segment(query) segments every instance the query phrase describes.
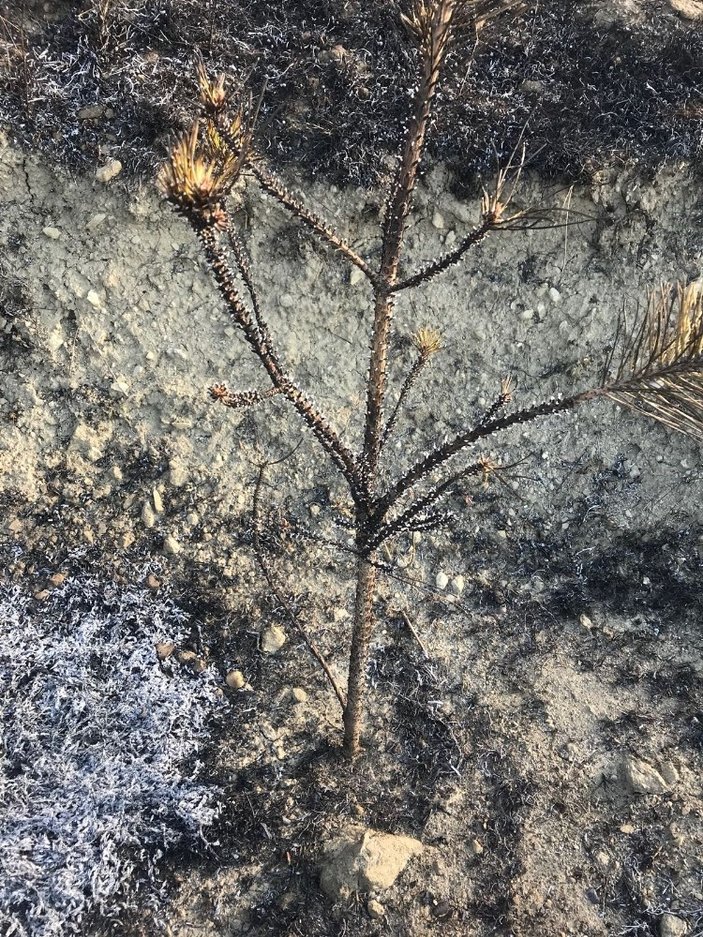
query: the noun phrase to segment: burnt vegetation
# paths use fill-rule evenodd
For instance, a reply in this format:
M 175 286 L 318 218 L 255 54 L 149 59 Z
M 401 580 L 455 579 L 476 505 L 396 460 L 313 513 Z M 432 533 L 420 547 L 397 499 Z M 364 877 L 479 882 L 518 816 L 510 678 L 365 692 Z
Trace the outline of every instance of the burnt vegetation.
M 188 122 L 194 61 L 200 55 L 212 71 L 220 71 L 237 80 L 249 74 L 251 87 L 268 86 L 259 119 L 268 157 L 340 180 L 373 184 L 383 172 L 383 157 L 397 153 L 415 69 L 415 49 L 399 22 L 396 0 L 367 4 L 346 0 L 252 2 L 177 0 L 87 0 L 47 5 L 27 1 L 0 5 L 0 117 L 20 143 L 40 149 L 72 167 L 91 166 L 105 153 L 120 159 L 131 172 L 148 174 L 157 162 L 167 134 Z M 608 162 L 638 161 L 643 168 L 654 168 L 666 160 L 691 159 L 701 152 L 703 107 L 703 33 L 660 4 L 653 4 L 633 26 L 595 4 L 555 0 L 549 3 L 524 4 L 523 12 L 498 24 L 486 42 L 469 33 L 450 49 L 440 108 L 429 149 L 430 158 L 446 160 L 467 176 L 492 167 L 492 146 L 508 153 L 524 131 L 532 166 L 555 174 L 586 175 Z

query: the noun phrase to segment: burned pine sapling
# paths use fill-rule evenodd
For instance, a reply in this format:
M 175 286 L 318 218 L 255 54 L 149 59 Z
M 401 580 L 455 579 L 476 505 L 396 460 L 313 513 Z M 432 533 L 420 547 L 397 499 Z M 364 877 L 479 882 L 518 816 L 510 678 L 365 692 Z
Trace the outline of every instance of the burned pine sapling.
M 261 403 L 274 395 L 283 397 L 311 431 L 348 487 L 353 517 L 356 585 L 346 693 L 325 669 L 343 708 L 345 749 L 351 758 L 359 754 L 364 717 L 369 649 L 375 623 L 373 606 L 382 545 L 398 534 L 430 527 L 437 519 L 439 502 L 466 478 L 488 479 L 501 466 L 480 452 L 466 460 L 467 453 L 511 427 L 565 412 L 594 399 L 607 397 L 678 430 L 703 439 L 703 299 L 699 287 L 666 287 L 656 294 L 638 325 L 615 339 L 622 352 L 620 362 L 607 361 L 601 385 L 520 409 L 510 409 L 514 388 L 509 378 L 502 381 L 493 403 L 477 422 L 417 459 L 403 475 L 391 477 L 380 456 L 413 387 L 442 345 L 439 333 L 423 328 L 413 338 L 416 360 L 390 407 L 387 375 L 396 300 L 461 261 L 470 249 L 492 233 L 556 226 L 557 222 L 548 210 L 516 210 L 510 205 L 524 160 L 514 153 L 483 197 L 480 220 L 453 249 L 413 272 L 400 269 L 406 228 L 442 67 L 452 35 L 469 24 L 475 30 L 500 12 L 521 5 L 510 0 L 417 0 L 402 19 L 418 46 L 419 79 L 396 172 L 386 203 L 380 239 L 380 262 L 375 264 L 359 253 L 281 181 L 258 152 L 254 141 L 255 106 L 243 96 L 233 101 L 222 77 L 212 81 L 201 65 L 198 72 L 203 116 L 174 147 L 159 176 L 159 187 L 195 230 L 225 305 L 266 374 L 267 384 L 260 389 L 232 392 L 223 384 L 211 388 L 212 399 L 235 408 Z M 332 247 L 366 276 L 374 297 L 369 319 L 371 345 L 361 448 L 354 451 L 289 372 L 263 312 L 245 249 L 228 210 L 227 199 L 233 187 L 254 183 L 267 192 L 311 232 Z

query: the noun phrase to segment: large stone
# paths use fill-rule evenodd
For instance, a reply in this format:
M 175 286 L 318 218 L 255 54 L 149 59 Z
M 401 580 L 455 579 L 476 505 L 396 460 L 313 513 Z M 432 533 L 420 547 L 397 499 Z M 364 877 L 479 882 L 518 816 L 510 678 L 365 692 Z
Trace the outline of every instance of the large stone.
M 330 898 L 337 899 L 355 893 L 377 892 L 391 887 L 411 859 L 423 851 L 422 842 L 408 836 L 387 834 L 368 829 L 358 828 L 328 843 L 322 864 L 320 880 L 322 889 Z
M 669 785 L 659 772 L 651 765 L 628 754 L 622 760 L 620 770 L 623 784 L 631 793 L 646 794 L 661 794 L 668 790 Z

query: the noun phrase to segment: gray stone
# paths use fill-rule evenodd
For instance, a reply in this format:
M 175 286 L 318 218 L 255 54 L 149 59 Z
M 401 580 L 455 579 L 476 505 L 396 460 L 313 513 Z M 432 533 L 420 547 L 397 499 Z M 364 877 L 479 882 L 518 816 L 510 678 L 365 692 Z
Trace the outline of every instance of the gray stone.
M 327 844 L 321 868 L 321 888 L 333 900 L 358 892 L 365 893 L 390 888 L 411 859 L 423 851 L 422 843 L 411 837 L 382 833 L 369 829 L 355 828 Z
M 671 913 L 664 913 L 660 919 L 659 924 L 659 933 L 660 937 L 684 937 L 688 932 L 688 926 L 685 920 Z
M 95 104 L 97 105 L 90 105 L 82 107 L 78 110 L 77 115 L 80 120 L 94 120 L 102 118 L 105 114 L 105 105 Z
M 626 755 L 622 760 L 620 767 L 620 772 L 623 784 L 631 793 L 646 794 L 660 794 L 666 792 L 669 786 L 660 773 L 651 765 L 630 755 Z
M 436 587 L 441 590 L 445 589 L 449 582 L 449 579 L 446 573 L 442 572 L 439 572 L 436 577 Z

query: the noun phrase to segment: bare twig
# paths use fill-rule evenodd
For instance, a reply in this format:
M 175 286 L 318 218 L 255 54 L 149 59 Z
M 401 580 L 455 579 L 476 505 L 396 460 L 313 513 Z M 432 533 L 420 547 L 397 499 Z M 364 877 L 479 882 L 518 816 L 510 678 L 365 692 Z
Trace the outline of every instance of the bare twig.
M 407 613 L 404 609 L 399 609 L 398 614 L 408 629 L 420 648 L 425 659 L 429 659 L 430 657 L 429 653 L 424 643 L 409 617 Z
M 290 621 L 323 671 L 335 694 L 343 711 L 346 707 L 346 697 L 331 669 L 318 647 L 308 634 L 301 622 L 299 616 L 293 609 L 290 603 L 278 585 L 276 578 L 261 547 L 260 535 L 261 531 L 260 502 L 262 488 L 267 467 L 276 463 L 268 462 L 260 463 L 254 491 L 252 505 L 252 515 L 253 539 L 255 555 L 270 588 L 285 611 Z
M 406 399 L 426 365 L 432 356 L 441 350 L 441 341 L 439 333 L 432 329 L 420 329 L 413 337 L 413 344 L 417 350 L 417 357 L 403 384 L 395 406 L 385 426 L 381 441 L 381 449 L 386 444 L 395 427 L 399 413 Z

